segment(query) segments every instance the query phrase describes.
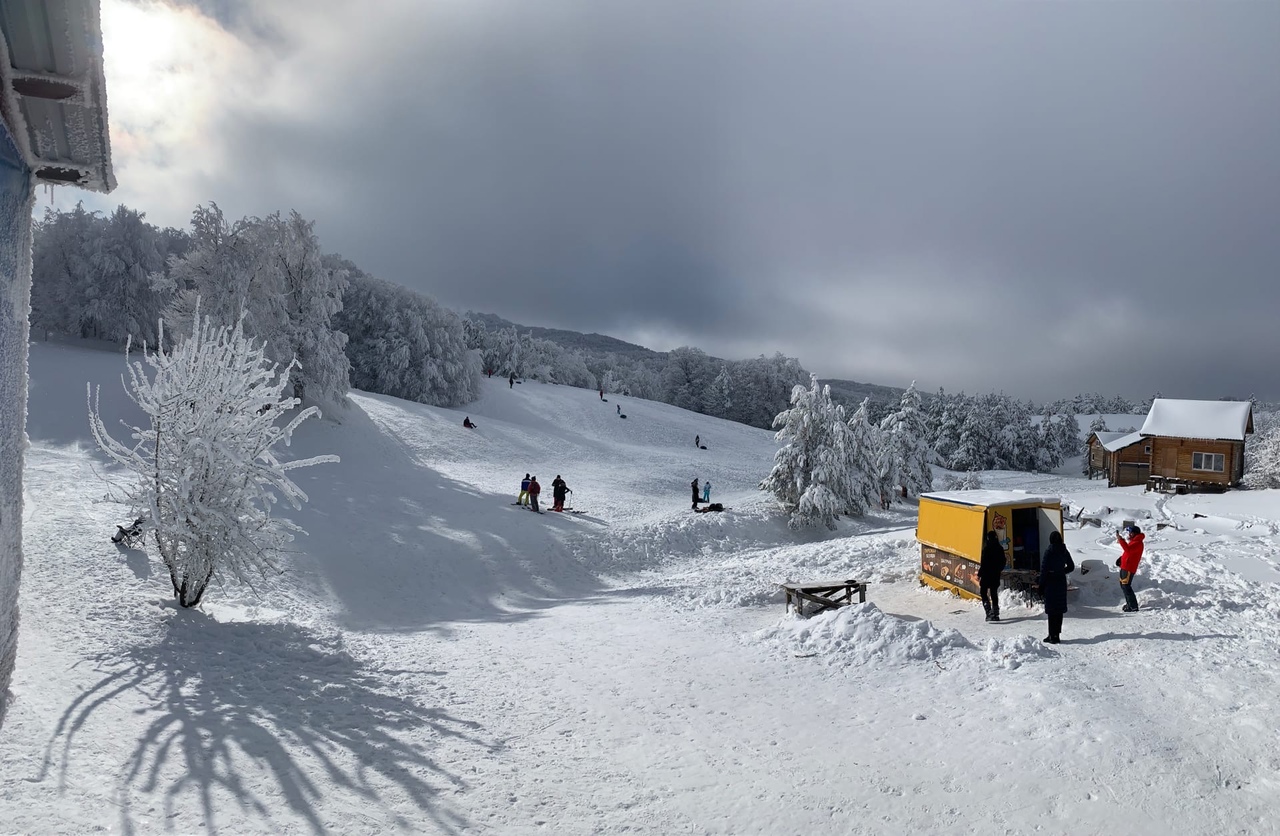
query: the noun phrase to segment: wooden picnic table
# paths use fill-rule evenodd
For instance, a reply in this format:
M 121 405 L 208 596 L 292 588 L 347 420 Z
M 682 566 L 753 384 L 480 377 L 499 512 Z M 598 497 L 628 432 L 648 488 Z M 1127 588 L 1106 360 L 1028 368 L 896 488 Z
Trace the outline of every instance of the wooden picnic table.
M 794 607 L 797 614 L 805 616 L 806 604 L 816 605 L 816 613 L 853 604 L 853 595 L 857 594 L 859 603 L 865 603 L 867 583 L 851 579 L 834 579 L 799 583 L 794 581 L 780 584 L 784 592 L 787 609 Z

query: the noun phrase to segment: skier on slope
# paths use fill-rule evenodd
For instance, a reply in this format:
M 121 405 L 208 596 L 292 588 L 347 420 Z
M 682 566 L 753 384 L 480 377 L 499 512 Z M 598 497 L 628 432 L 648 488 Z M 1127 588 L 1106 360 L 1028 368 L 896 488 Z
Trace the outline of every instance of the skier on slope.
M 552 482 L 554 503 L 552 511 L 563 512 L 568 489 L 567 484 L 558 474 Z
M 532 476 L 529 485 L 528 493 L 531 505 L 531 510 L 538 513 L 543 513 L 539 508 L 539 498 L 541 487 L 537 480 L 536 476 Z

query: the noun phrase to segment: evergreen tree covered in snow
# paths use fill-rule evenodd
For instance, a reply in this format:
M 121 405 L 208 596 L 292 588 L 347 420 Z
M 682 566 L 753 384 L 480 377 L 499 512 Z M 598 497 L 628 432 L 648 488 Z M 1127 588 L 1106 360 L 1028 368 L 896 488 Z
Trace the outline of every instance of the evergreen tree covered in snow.
M 860 514 L 867 508 L 858 482 L 866 476 L 852 471 L 855 442 L 852 432 L 844 419 L 843 408 L 832 403 L 829 387 L 820 387 L 814 374 L 809 387 L 795 386 L 792 395 L 791 408 L 777 415 L 774 424 L 778 429 L 776 438 L 782 445 L 776 454 L 772 471 L 760 484 L 760 489 L 775 495 L 790 512 L 789 525 L 793 528 L 820 523 L 831 529 L 835 529 L 835 520 L 842 514 Z
M 278 571 L 277 556 L 301 529 L 289 520 L 272 515 L 272 508 L 283 498 L 297 509 L 308 497 L 288 476 L 290 470 L 339 459 L 332 455 L 287 462 L 277 458 L 276 444 L 289 442 L 299 423 L 319 413 L 315 406 L 303 410 L 282 428 L 276 422 L 299 403 L 290 393 L 289 367 L 282 371 L 266 357 L 265 347 L 248 339 L 240 326 L 220 326 L 207 319 L 195 324 L 189 337 L 179 339 L 172 350 L 143 351 L 143 361 L 127 360 L 129 397 L 150 417 L 150 428 L 130 427 L 133 444 L 120 443 L 109 434 L 99 412 L 97 394 L 90 390 L 90 424 L 97 443 L 111 459 L 133 471 L 138 479 L 128 494 L 146 534 L 152 535 L 169 574 L 176 599 L 186 608 L 199 604 L 209 584 L 216 579 L 234 579 L 252 585 L 252 576 Z
M 883 507 L 887 505 L 894 473 L 893 460 L 878 428 L 871 420 L 871 400 L 865 397 L 848 421 L 849 443 L 842 456 L 846 461 L 846 489 L 851 513 L 861 514 L 871 507 Z
M 933 443 L 934 452 L 945 467 L 952 468 L 952 459 L 958 447 L 965 416 L 969 410 L 971 402 L 962 392 L 956 395 L 946 396 L 940 390 L 938 399 L 942 404 Z
M 975 398 L 968 402 L 968 408 L 962 417 L 955 449 L 950 458 L 950 469 L 959 471 L 980 470 L 986 469 L 990 466 L 994 441 L 994 418 L 987 409 L 985 399 Z
M 913 381 L 902 396 L 897 409 L 882 421 L 881 429 L 891 456 L 894 479 L 889 487 L 900 486 L 908 496 L 917 496 L 932 489 L 933 475 L 931 465 L 932 454 L 928 444 L 925 414 L 921 407 L 921 399 Z

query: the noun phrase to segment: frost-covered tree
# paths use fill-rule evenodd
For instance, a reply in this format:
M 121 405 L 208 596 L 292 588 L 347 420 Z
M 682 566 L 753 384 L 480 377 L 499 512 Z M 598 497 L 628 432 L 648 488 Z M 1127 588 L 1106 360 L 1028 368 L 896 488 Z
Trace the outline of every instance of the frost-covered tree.
M 774 467 L 759 487 L 777 497 L 790 512 L 789 525 L 794 528 L 820 523 L 831 529 L 835 529 L 835 520 L 842 514 L 861 514 L 867 509 L 858 480 L 865 478 L 865 474 L 855 473 L 851 466 L 856 443 L 844 418 L 843 408 L 832 403 L 829 387 L 820 387 L 816 375 L 812 375 L 809 387 L 795 386 L 792 393 L 791 407 L 776 416 L 774 424 L 778 431 L 775 437 L 782 445 L 775 455 Z
M 294 211 L 284 218 L 277 212 L 259 222 L 262 253 L 267 262 L 264 272 L 267 283 L 278 288 L 277 307 L 272 310 L 272 333 L 257 335 L 269 345 L 274 360 L 283 364 L 291 358 L 297 363 L 292 375 L 296 396 L 328 404 L 341 404 L 349 387 L 349 362 L 344 352 L 347 336 L 333 326 L 333 319 L 342 309 L 344 292 L 348 283 L 347 270 L 324 261 L 313 223 Z
M 926 420 L 921 405 L 921 399 L 913 381 L 901 398 L 897 409 L 882 421 L 881 426 L 892 459 L 893 481 L 891 485 L 900 487 L 907 496 L 916 496 L 932 489 L 933 475 L 930 463 L 932 455 L 926 440 Z
M 154 344 L 158 335 L 156 327 L 163 305 L 163 296 L 152 287 L 151 276 L 165 267 L 158 229 L 145 223 L 143 214 L 120 205 L 103 224 L 90 253 L 89 267 L 94 278 L 87 290 L 81 318 L 81 333 L 120 343 L 132 338 Z
M 30 323 L 34 335 L 62 334 L 84 337 L 88 323 L 83 321 L 88 289 L 91 285 L 93 251 L 104 222 L 97 214 L 85 210 L 81 202 L 65 213 L 46 209 L 43 219 L 35 223 L 32 253 L 32 286 Z
M 299 363 L 293 378 L 299 394 L 321 403 L 341 403 L 347 392 L 349 369 L 344 349 L 346 337 L 333 326 L 333 317 L 340 311 L 347 280 L 345 271 L 324 262 L 312 223 L 294 212 L 284 219 L 277 213 L 264 219 L 246 218 L 231 223 L 215 203 L 194 210 L 190 246 L 184 255 L 171 258 L 169 276 L 157 279 L 156 286 L 173 292 L 174 297 L 167 310 L 167 319 L 184 324 L 193 321 L 195 300 L 199 298 L 202 311 L 220 325 L 242 325 L 246 335 L 264 341 L 267 357 L 282 365 Z
M 150 417 L 150 428 L 130 427 L 131 444 L 119 442 L 108 433 L 99 411 L 97 394 L 89 387 L 90 424 L 97 442 L 107 455 L 139 477 L 128 491 L 129 500 L 168 569 L 175 597 L 183 607 L 198 606 L 212 580 L 234 579 L 252 585 L 254 576 L 278 570 L 278 555 L 301 529 L 288 519 L 274 516 L 271 509 L 283 498 L 297 509 L 308 497 L 287 475 L 293 469 L 339 460 L 331 455 L 282 462 L 275 447 L 282 441 L 287 447 L 297 426 L 319 412 L 315 406 L 303 410 L 282 427 L 277 423 L 300 402 L 291 394 L 290 366 L 282 370 L 265 355 L 265 346 L 246 337 L 240 324 L 222 327 L 206 317 L 169 351 L 143 349 L 143 361 L 127 360 L 129 397 Z
M 724 364 L 704 394 L 703 413 L 718 417 L 729 417 L 733 407 L 733 380 L 727 364 Z
M 669 352 L 663 375 L 665 401 L 675 406 L 692 411 L 701 411 L 703 407 L 704 395 L 714 376 L 713 367 L 707 355 L 699 349 L 687 347 L 680 347 Z
M 469 340 L 479 340 L 479 331 L 468 328 L 464 320 L 429 297 L 363 273 L 356 266 L 333 255 L 325 259 L 343 268 L 349 275 L 343 310 L 336 314 L 333 323 L 347 335 L 346 353 L 351 367 L 351 385 L 360 389 L 437 406 L 453 407 L 468 403 L 479 397 L 482 363 L 480 350 L 469 346 Z
M 1254 413 L 1256 433 L 1247 439 L 1245 451 L 1246 461 L 1243 482 L 1247 487 L 1258 489 L 1271 488 L 1280 488 L 1280 422 L 1274 414 L 1266 413 Z

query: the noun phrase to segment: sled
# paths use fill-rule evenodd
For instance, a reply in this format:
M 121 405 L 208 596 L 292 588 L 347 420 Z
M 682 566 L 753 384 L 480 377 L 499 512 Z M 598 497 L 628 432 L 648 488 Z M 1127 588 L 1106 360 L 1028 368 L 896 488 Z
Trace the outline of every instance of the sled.
M 706 445 L 700 445 L 700 449 L 705 450 L 709 449 L 708 448 Z
M 626 419 L 628 415 L 624 414 L 619 414 L 619 417 L 622 419 Z

